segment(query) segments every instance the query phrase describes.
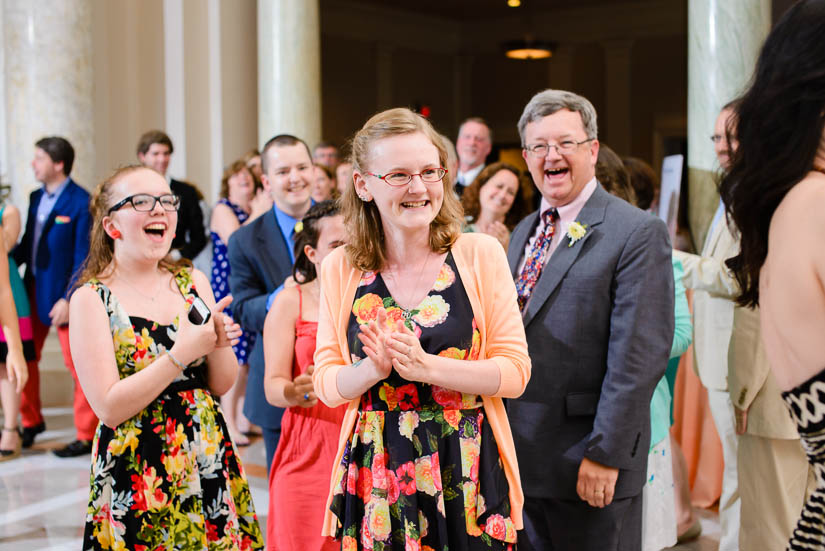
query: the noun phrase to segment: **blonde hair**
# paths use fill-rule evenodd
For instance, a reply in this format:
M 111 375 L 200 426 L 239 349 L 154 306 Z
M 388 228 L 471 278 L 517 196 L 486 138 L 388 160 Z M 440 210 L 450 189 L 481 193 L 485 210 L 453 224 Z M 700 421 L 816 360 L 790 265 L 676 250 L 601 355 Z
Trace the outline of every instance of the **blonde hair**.
M 349 232 L 349 240 L 346 251 L 350 263 L 358 269 L 365 271 L 377 271 L 386 266 L 385 236 L 380 214 L 374 201 L 362 201 L 356 193 L 355 186 L 348 185 L 341 200 L 345 224 Z M 363 173 L 367 167 L 373 145 L 381 139 L 420 132 L 425 135 L 438 150 L 439 162 L 442 167 L 447 164 L 447 153 L 440 135 L 425 118 L 406 108 L 395 108 L 376 114 L 353 137 L 351 157 L 354 170 Z M 440 210 L 430 225 L 429 245 L 432 251 L 440 253 L 448 251 L 460 234 L 463 217 L 463 209 L 453 189 L 453 175 L 447 173 L 443 179 L 443 200 Z
M 143 170 L 149 171 L 155 174 L 152 170 L 141 165 L 130 165 L 118 169 L 108 178 L 99 184 L 93 192 L 90 203 L 90 209 L 92 217 L 92 224 L 90 236 L 89 252 L 81 268 L 80 275 L 75 282 L 75 288 L 79 287 L 91 279 L 106 276 L 114 266 L 114 241 L 105 231 L 103 227 L 103 220 L 108 214 L 108 210 L 113 204 L 112 189 L 114 185 L 126 177 Z M 175 261 L 168 255 L 159 262 L 160 266 L 175 274 L 183 269 L 192 266 L 188 260 L 182 259 Z

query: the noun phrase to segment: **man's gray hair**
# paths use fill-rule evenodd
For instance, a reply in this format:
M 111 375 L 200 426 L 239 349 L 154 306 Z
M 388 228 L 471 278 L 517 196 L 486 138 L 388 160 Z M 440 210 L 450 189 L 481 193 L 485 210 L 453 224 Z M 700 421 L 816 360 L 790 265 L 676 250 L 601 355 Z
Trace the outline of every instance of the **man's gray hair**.
M 582 119 L 584 129 L 589 139 L 594 139 L 598 138 L 597 117 L 595 109 L 589 100 L 577 94 L 568 91 L 551 89 L 547 89 L 534 95 L 525 107 L 518 123 L 518 130 L 524 147 L 525 129 L 528 123 L 533 122 L 564 109 L 579 113 Z

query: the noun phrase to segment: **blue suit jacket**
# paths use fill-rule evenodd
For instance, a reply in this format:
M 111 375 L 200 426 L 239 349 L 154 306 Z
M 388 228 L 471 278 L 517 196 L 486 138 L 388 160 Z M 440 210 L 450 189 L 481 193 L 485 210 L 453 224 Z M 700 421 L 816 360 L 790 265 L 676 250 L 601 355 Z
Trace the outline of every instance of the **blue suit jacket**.
M 555 236 L 562 240 L 544 268 L 522 315 L 533 367 L 530 381 L 522 396 L 507 403 L 524 491 L 527 496 L 577 500 L 576 483 L 582 457 L 619 469 L 615 498 L 631 497 L 641 492 L 645 480 L 651 428 L 650 409 L 651 396 L 666 367 L 674 334 L 674 285 L 670 242 L 664 222 L 609 194 L 599 185 L 576 219 L 588 228 L 585 235 L 570 247 L 567 235 Z M 538 224 L 538 213 L 530 214 L 514 229 L 507 255 L 514 278 L 526 243 Z
M 42 188 L 31 192 L 25 231 L 21 242 L 13 251 L 14 258 L 19 265 L 26 264 L 25 280 L 27 287 L 34 281 L 38 318 L 46 325 L 50 325 L 49 313 L 56 302 L 62 298 L 69 299 L 71 288 L 88 254 L 91 219 L 89 208 L 90 197 L 89 193 L 70 179 L 68 183 L 56 202 L 43 227 L 38 246 L 36 259 L 31 259 L 37 210 L 44 192 Z M 36 278 L 32 269 L 33 263 L 36 268 Z
M 247 225 L 241 227 L 233 233 L 228 242 L 228 256 L 231 270 L 229 280 L 230 291 L 233 297 L 232 309 L 236 319 L 244 331 L 256 333 L 257 337 L 249 359 L 249 374 L 244 405 L 244 414 L 255 424 L 270 429 L 279 429 L 284 409 L 270 405 L 266 400 L 264 388 L 264 373 L 265 369 L 262 332 L 267 312 L 266 302 L 269 295 L 282 284 L 292 271 L 292 262 L 286 243 L 277 223 L 274 211 L 270 210 Z

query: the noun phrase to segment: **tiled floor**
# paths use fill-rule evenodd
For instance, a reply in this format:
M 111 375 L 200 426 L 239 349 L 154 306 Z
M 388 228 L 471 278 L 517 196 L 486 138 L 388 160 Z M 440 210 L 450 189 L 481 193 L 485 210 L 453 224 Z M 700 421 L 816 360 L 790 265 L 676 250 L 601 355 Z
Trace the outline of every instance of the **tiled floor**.
M 37 437 L 35 446 L 20 458 L 0 464 L 0 551 L 80 551 L 89 481 L 89 456 L 67 459 L 59 459 L 49 451 L 73 439 L 71 410 L 67 408 L 52 408 L 44 411 L 48 430 Z M 266 524 L 267 482 L 264 465 L 264 450 L 262 440 L 240 450 L 248 476 L 254 502 L 263 528 Z M 696 541 L 673 548 L 682 551 L 709 551 L 718 549 L 719 531 L 718 519 L 714 513 L 701 511 L 704 534 Z

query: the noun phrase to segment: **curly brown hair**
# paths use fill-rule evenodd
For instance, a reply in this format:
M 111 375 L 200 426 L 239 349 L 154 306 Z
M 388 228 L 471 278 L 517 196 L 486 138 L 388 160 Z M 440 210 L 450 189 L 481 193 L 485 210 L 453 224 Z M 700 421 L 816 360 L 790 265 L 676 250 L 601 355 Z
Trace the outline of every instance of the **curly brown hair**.
M 351 265 L 362 271 L 378 271 L 386 265 L 385 237 L 380 212 L 373 201 L 362 201 L 358 196 L 354 185 L 348 185 L 341 198 L 345 224 L 350 234 L 346 252 Z M 437 149 L 441 166 L 447 164 L 447 153 L 440 136 L 427 119 L 406 108 L 395 108 L 378 113 L 371 117 L 352 139 L 351 156 L 354 171 L 363 173 L 367 167 L 373 144 L 377 141 L 389 137 L 417 133 L 423 133 Z M 439 212 L 430 224 L 430 247 L 432 251 L 442 253 L 447 251 L 460 236 L 463 219 L 463 209 L 453 189 L 453 177 L 448 172 L 443 179 L 443 201 Z
M 257 182 L 255 177 L 251 170 L 247 166 L 244 160 L 240 159 L 235 161 L 227 167 L 225 169 L 222 177 L 219 195 L 220 198 L 228 198 L 229 194 L 229 179 L 236 174 L 243 170 L 247 170 L 252 178 L 254 191 L 257 191 Z
M 514 174 L 518 180 L 518 188 L 513 202 L 505 217 L 504 223 L 510 231 L 528 214 L 533 210 L 532 202 L 533 198 L 533 186 L 523 173 L 516 167 L 508 163 L 502 162 L 496 162 L 485 167 L 463 193 L 461 200 L 466 215 L 470 218 L 470 222 L 476 222 L 480 214 L 481 208 L 479 196 L 481 188 L 496 174 L 502 170 L 506 170 Z
M 90 209 L 92 216 L 92 223 L 89 246 L 89 252 L 81 268 L 80 275 L 75 281 L 74 288 L 78 288 L 91 279 L 109 276 L 114 268 L 114 241 L 105 231 L 103 227 L 103 221 L 108 215 L 108 211 L 114 202 L 112 195 L 112 187 L 124 178 L 143 170 L 149 171 L 153 174 L 157 174 L 152 170 L 141 165 L 130 165 L 118 169 L 108 178 L 99 184 L 93 192 L 90 203 Z M 160 267 L 167 269 L 174 274 L 192 266 L 191 262 L 185 259 L 174 261 L 169 254 L 159 262 Z

